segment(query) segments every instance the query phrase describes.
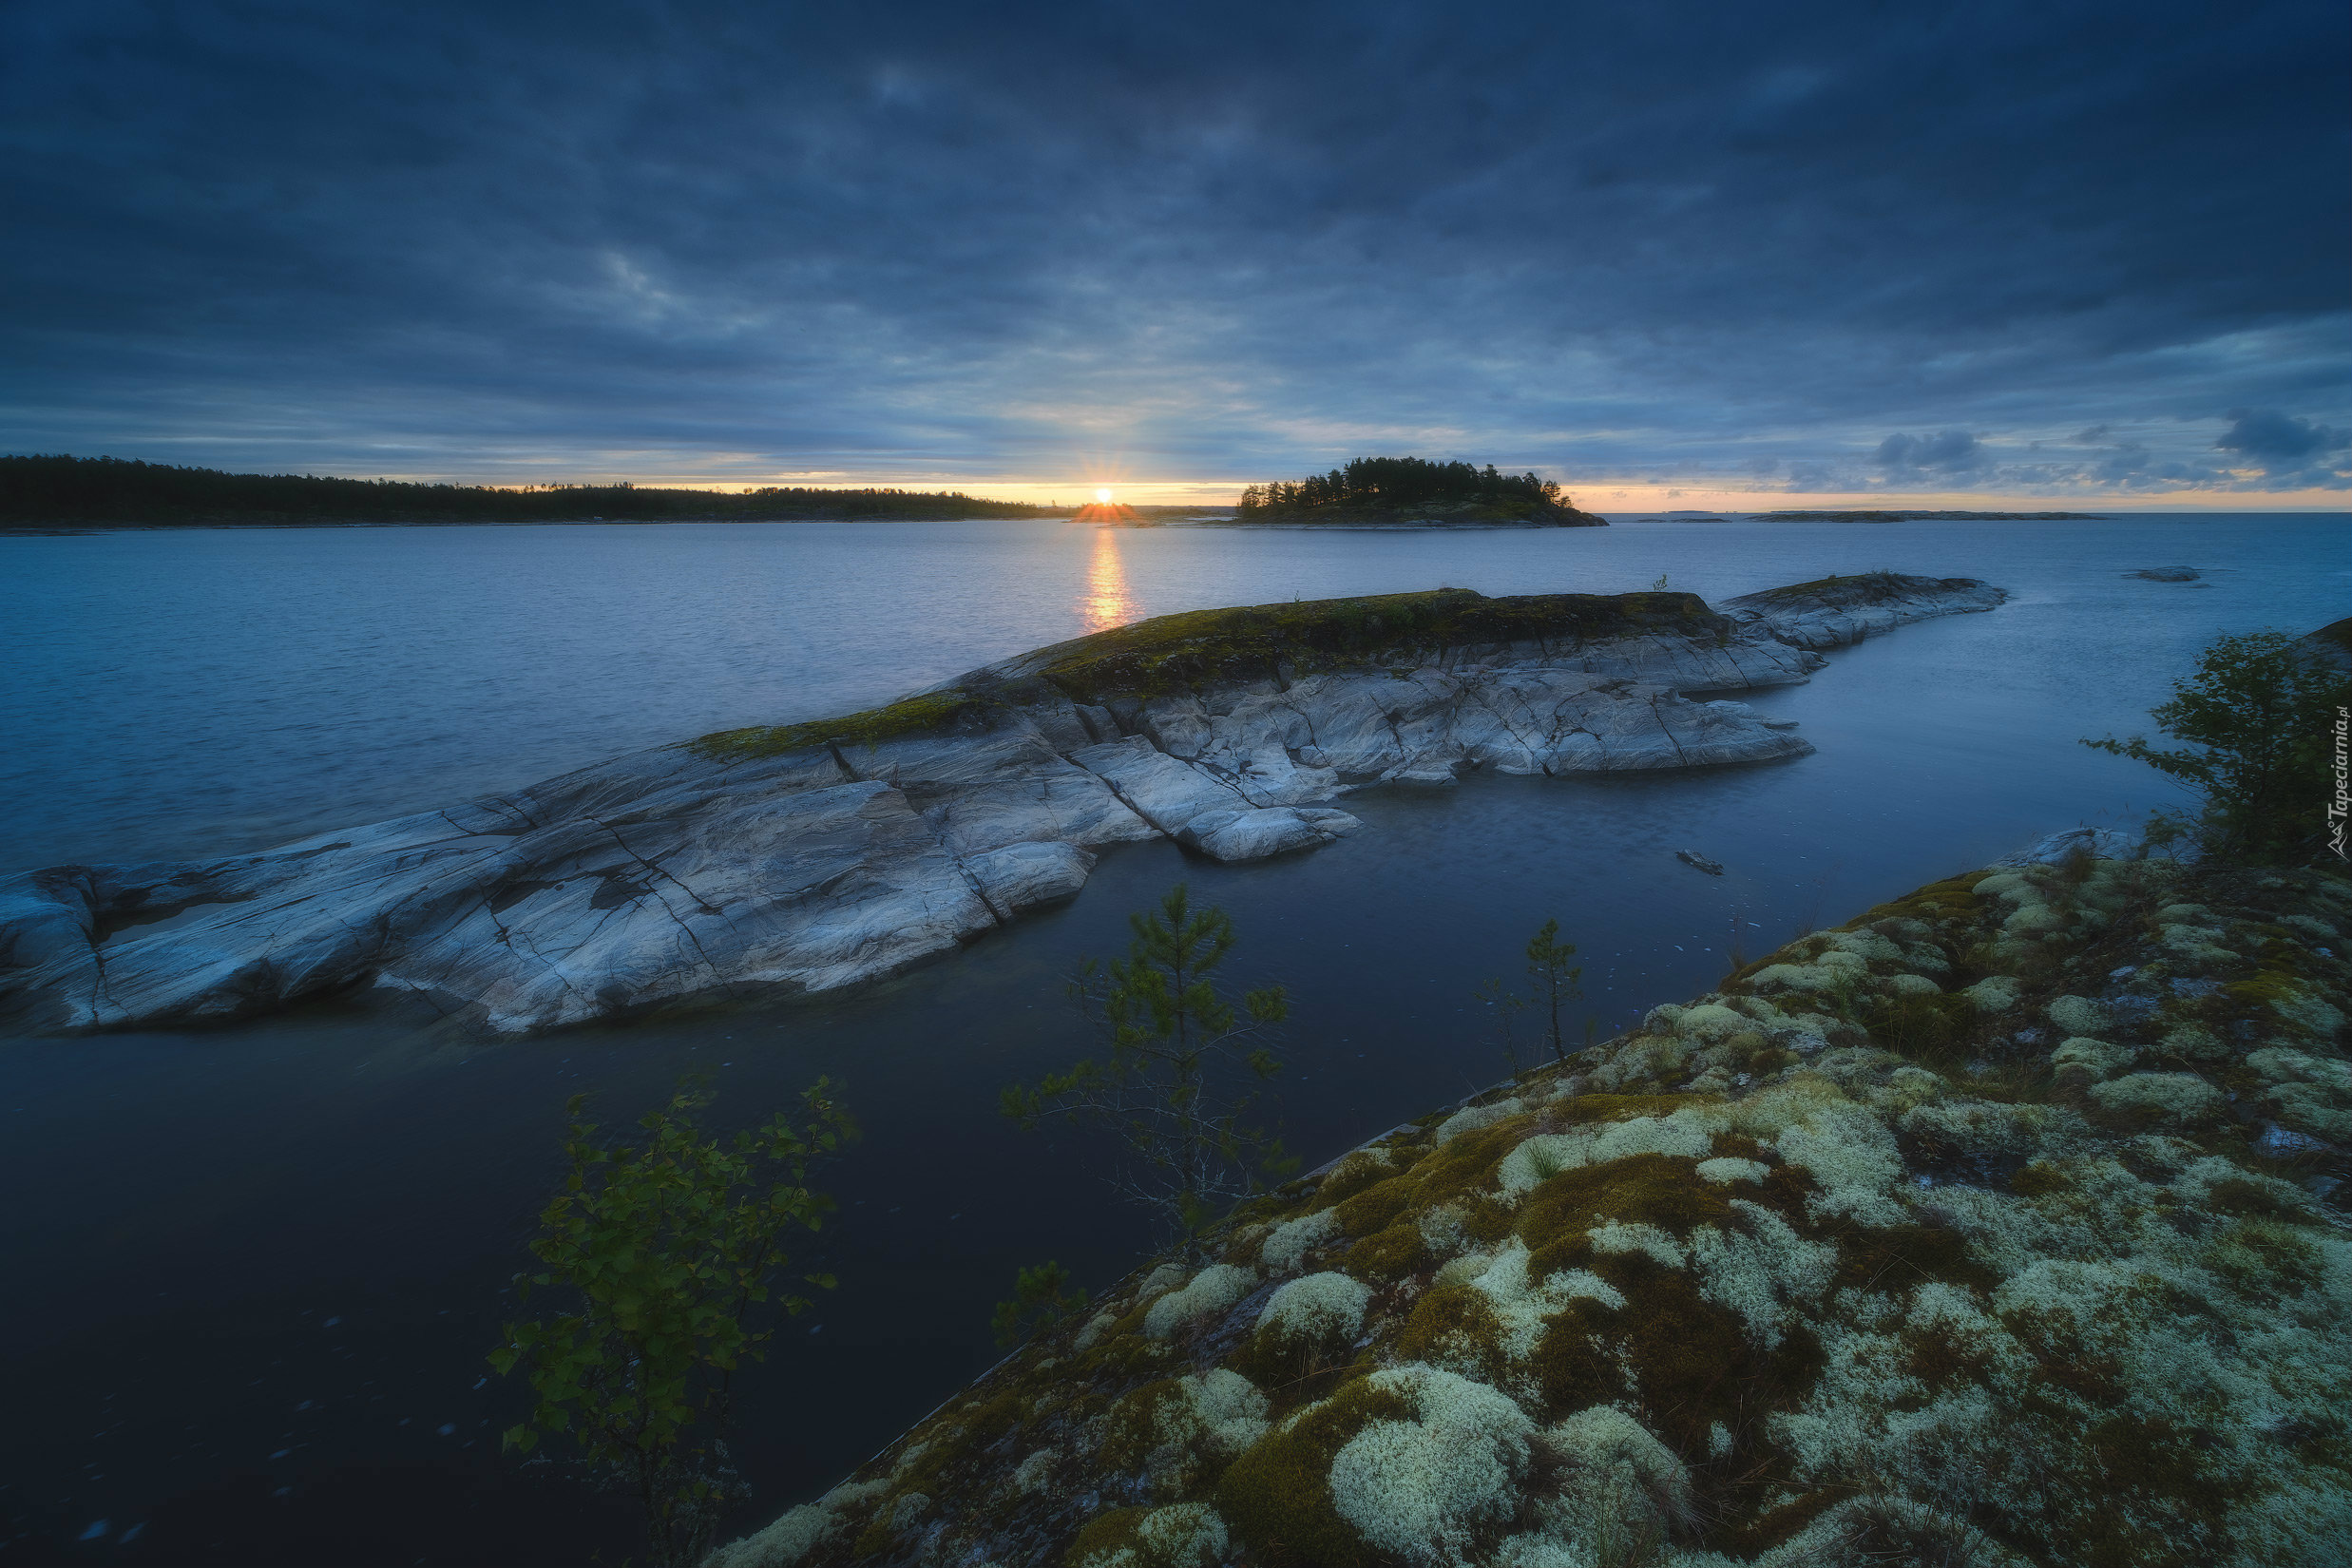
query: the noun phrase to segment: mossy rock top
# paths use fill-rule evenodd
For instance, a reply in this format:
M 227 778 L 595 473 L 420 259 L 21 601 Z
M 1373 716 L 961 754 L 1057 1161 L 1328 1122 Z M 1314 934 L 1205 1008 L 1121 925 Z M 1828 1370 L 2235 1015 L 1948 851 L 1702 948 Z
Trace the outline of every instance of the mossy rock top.
M 940 688 L 844 717 L 721 732 L 688 743 L 702 755 L 733 759 L 776 755 L 829 744 L 866 746 L 906 736 L 987 727 L 991 710 L 1061 699 L 1099 705 L 1119 699 L 1397 661 L 1439 659 L 1462 649 L 1529 643 L 1579 645 L 1649 633 L 1721 636 L 1731 626 L 1694 594 L 1675 592 L 1490 597 L 1466 589 L 1434 590 L 1179 612 L 1053 644 L 966 675 Z
M 1792 607 L 1807 604 L 1845 607 L 1873 604 L 1912 594 L 1962 590 L 1981 586 L 1977 580 L 1965 578 L 1934 578 L 1884 571 L 1841 575 L 1764 590 L 1742 596 L 1732 602 L 1742 605 L 1784 604 Z
M 1530 643 L 1577 645 L 1663 631 L 1683 633 L 1729 628 L 1695 594 L 1666 592 L 1598 595 L 1558 594 L 1488 598 L 1470 589 L 1445 589 L 1184 612 L 1157 617 L 1045 648 L 990 668 L 1004 679 L 1036 679 L 1078 700 L 1098 704 L 1123 696 L 1150 696 L 1227 682 L 1415 659 L 1442 658 L 1460 649 Z

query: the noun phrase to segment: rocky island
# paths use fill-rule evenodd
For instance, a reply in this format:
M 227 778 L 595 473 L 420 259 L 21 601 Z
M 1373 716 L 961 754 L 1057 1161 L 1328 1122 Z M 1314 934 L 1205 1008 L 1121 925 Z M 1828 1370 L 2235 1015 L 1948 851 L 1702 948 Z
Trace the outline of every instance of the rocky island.
M 1080 889 L 1104 846 L 1164 836 L 1214 860 L 1243 861 L 1328 844 L 1360 825 L 1331 802 L 1363 784 L 1446 785 L 1464 768 L 1531 774 L 1728 765 L 1806 755 L 1809 744 L 1722 693 L 1806 681 L 1829 650 L 1914 619 L 1995 608 L 2005 594 L 1976 580 L 1875 575 L 1824 580 L 1708 605 L 1689 593 L 1487 597 L 1457 589 L 1170 615 L 1018 656 L 879 709 L 832 720 L 738 730 L 622 757 L 509 794 L 213 861 L 52 867 L 0 879 L 0 1022 L 23 1029 L 77 1031 L 236 1018 L 356 987 L 503 1034 L 545 1029 L 695 999 L 830 989 L 898 972 Z
M 1278 524 L 1437 526 L 1607 526 L 1604 518 L 1576 508 L 1557 482 L 1543 480 L 1534 473 L 1500 474 L 1491 463 L 1482 470 L 1466 462 L 1435 463 L 1410 456 L 1399 458 L 1359 458 L 1341 468 L 1293 483 L 1279 482 L 1244 488 L 1233 517 L 1235 525 Z
M 1052 1564 L 1060 1568 L 1731 1568 L 1914 1564 L 2132 1568 L 2334 1563 L 2352 1536 L 2352 1245 L 2343 1203 L 2352 1098 L 2342 1030 L 2352 1007 L 2352 882 L 2339 871 L 2100 857 L 2114 836 L 2075 833 L 2010 864 L 1953 877 L 1773 952 L 1619 1038 L 1400 1127 L 1240 1209 L 1187 1252 L 1161 1256 L 1060 1321 L 820 1499 L 712 1556 L 705 1568 Z

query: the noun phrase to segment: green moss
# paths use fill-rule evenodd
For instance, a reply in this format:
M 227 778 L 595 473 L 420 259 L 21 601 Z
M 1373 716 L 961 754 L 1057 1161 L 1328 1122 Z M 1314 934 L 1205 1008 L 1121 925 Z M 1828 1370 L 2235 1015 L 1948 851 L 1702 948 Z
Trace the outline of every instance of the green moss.
M 2206 1268 L 2247 1299 L 2272 1304 L 2313 1289 L 2324 1275 L 2324 1263 L 2317 1248 L 2296 1230 L 2269 1218 L 2241 1220 L 2218 1236 L 2204 1250 L 2202 1260 Z
M 1685 635 L 1693 617 L 1720 622 L 1695 596 L 1676 593 L 1519 596 L 1492 599 L 1463 588 L 1195 611 L 1150 619 L 1043 650 L 1036 677 L 1079 700 L 1099 704 L 1120 697 L 1157 695 L 1221 682 L 1361 666 L 1399 655 L 1433 658 L 1461 647 L 1521 641 L 1581 643 L 1661 629 Z
M 1501 1325 L 1487 1296 L 1464 1284 L 1429 1290 L 1420 1297 L 1395 1343 L 1396 1358 L 1444 1367 L 1488 1385 L 1500 1384 L 1509 1370 L 1509 1359 L 1501 1340 Z
M 1345 1272 L 1362 1278 L 1386 1282 L 1398 1281 L 1424 1269 L 1430 1261 L 1428 1250 L 1417 1223 L 1408 1217 L 1357 1242 L 1343 1258 Z
M 2036 1159 L 2012 1173 L 2008 1182 L 2012 1190 L 2020 1195 L 2030 1198 L 2063 1191 L 2071 1185 L 2070 1178 L 2060 1167 L 2047 1160 Z
M 1389 1180 L 1410 1168 L 1425 1151 L 1407 1148 L 1389 1151 L 1387 1157 L 1366 1151 L 1347 1157 L 1323 1180 L 1306 1213 L 1332 1207 L 1373 1186 Z
M 1373 1387 L 1368 1380 L 1356 1380 L 1284 1426 L 1271 1431 L 1230 1466 L 1217 1486 L 1215 1503 L 1223 1517 L 1252 1550 L 1252 1561 L 1272 1568 L 1371 1568 L 1378 1558 L 1359 1535 L 1337 1513 L 1328 1482 L 1333 1457 L 1355 1434 L 1375 1422 L 1411 1419 L 1412 1404 L 1405 1395 Z
M 1873 1041 L 1884 1048 L 1909 1057 L 1933 1060 L 1946 1057 L 1973 1034 L 1977 1021 L 1976 1010 L 1967 998 L 1955 994 L 1903 994 L 1875 998 L 1863 1012 L 1861 1020 Z
M 1643 1423 L 1689 1459 L 1707 1454 L 1713 1425 L 1736 1431 L 1751 1427 L 1766 1412 L 1797 1407 L 1825 1364 L 1818 1342 L 1803 1329 L 1790 1331 L 1776 1350 L 1767 1353 L 1750 1343 L 1736 1313 L 1704 1299 L 1694 1279 L 1642 1253 L 1595 1255 L 1589 1266 L 1626 1297 L 1620 1310 L 1581 1300 L 1549 1320 L 1532 1368 L 1553 1417 L 1595 1404 L 1635 1399 Z
M 908 698 L 886 706 L 840 717 L 781 726 L 759 726 L 714 734 L 687 743 L 689 749 L 704 756 L 730 761 L 769 757 L 828 745 L 866 748 L 900 736 L 942 731 L 961 719 L 977 716 L 978 708 L 969 694 L 954 689 Z
M 1662 1118 L 1683 1108 L 1713 1102 L 1715 1097 L 1700 1094 L 1599 1094 L 1576 1096 L 1558 1102 L 1553 1114 L 1568 1124 L 1624 1121 L 1648 1117 Z
M 1415 1205 L 1425 1210 L 1455 1199 L 1464 1199 L 1496 1186 L 1496 1170 L 1502 1157 L 1528 1135 L 1530 1118 L 1520 1116 L 1460 1136 L 1429 1154 L 1416 1169 Z
M 1518 596 L 1493 599 L 1463 588 L 1194 611 L 1150 619 L 1042 650 L 1030 679 L 1081 702 L 1101 703 L 1124 697 L 1149 697 L 1230 682 L 1375 664 L 1397 657 L 1436 658 L 1464 646 L 1530 641 L 1579 644 L 1653 631 L 1687 633 L 1692 618 L 1719 621 L 1695 596 L 1674 593 Z M 908 735 L 935 733 L 980 717 L 990 700 L 1020 700 L 1024 695 L 1018 680 L 1000 693 L 956 689 L 928 693 L 843 717 L 717 733 L 687 744 L 699 755 L 729 761 L 768 757 L 827 745 L 868 747 Z
M 1960 589 L 1976 585 L 1971 579 L 1932 579 L 1910 576 L 1887 570 L 1878 570 L 1851 575 L 1838 575 L 1748 595 L 1747 599 L 1787 602 L 1816 601 L 1842 606 L 1881 602 L 1904 592 L 1927 588 Z
M 1558 1173 L 1540 1183 L 1523 1201 L 1513 1228 L 1530 1249 L 1529 1274 L 1538 1279 L 1563 1269 L 1589 1266 L 1591 1249 L 1586 1234 L 1593 1226 L 1605 1223 L 1647 1224 L 1682 1238 L 1702 1225 L 1724 1225 L 1733 1216 L 1727 1191 L 1697 1176 L 1694 1158 L 1641 1154 Z
M 1115 1321 L 1081 1356 L 1080 1366 L 1089 1377 L 1145 1377 L 1176 1354 L 1167 1343 L 1153 1339 L 1142 1332 L 1150 1303 L 1144 1303 Z
M 1616 1402 L 1628 1391 L 1608 1329 L 1616 1314 L 1588 1300 L 1578 1300 L 1546 1320 L 1530 1367 L 1546 1409 L 1556 1417 L 1594 1405 Z
M 2206 1198 L 2209 1207 L 2232 1214 L 2271 1219 L 2299 1224 L 2317 1224 L 2316 1220 L 2300 1210 L 2282 1201 L 2271 1187 L 2248 1178 L 2228 1178 L 2212 1184 Z
M 1413 1202 L 1419 1180 L 1409 1176 L 1398 1176 L 1379 1183 L 1338 1204 L 1335 1211 L 1344 1233 L 1352 1237 L 1365 1236 L 1385 1229 Z
M 1161 1442 L 1157 1434 L 1166 1409 L 1184 1401 L 1180 1380 L 1170 1376 L 1145 1385 L 1129 1392 L 1112 1406 L 1099 1454 L 1102 1467 L 1113 1475 L 1132 1476 L 1140 1470 L 1150 1453 Z
M 1067 1568 L 1081 1568 L 1087 1560 L 1100 1555 L 1108 1556 L 1123 1549 L 1142 1555 L 1145 1546 L 1138 1527 L 1153 1509 L 1139 1506 L 1114 1509 L 1093 1517 L 1080 1532 L 1062 1559 Z
M 1848 1226 L 1832 1234 L 1838 1250 L 1838 1264 L 1833 1279 L 1834 1286 L 1885 1293 L 1903 1292 L 1922 1283 L 1937 1281 L 1988 1291 L 1999 1282 L 1998 1273 L 1969 1256 L 1965 1236 L 1958 1232 L 1941 1228 L 1907 1224 L 1886 1227 Z

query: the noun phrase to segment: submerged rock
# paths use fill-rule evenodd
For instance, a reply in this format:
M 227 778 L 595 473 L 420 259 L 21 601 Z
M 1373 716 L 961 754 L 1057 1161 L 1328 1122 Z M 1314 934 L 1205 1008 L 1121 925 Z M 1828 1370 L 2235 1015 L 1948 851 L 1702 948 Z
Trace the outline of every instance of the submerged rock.
M 1189 1259 L 1156 1259 L 996 1367 L 824 1498 L 714 1555 L 708 1568 L 1011 1563 L 1083 1568 L 1291 1564 L 1545 1568 L 1637 1561 L 1700 1568 L 1877 1564 L 2333 1564 L 2352 1533 L 2352 1225 L 2339 1197 L 2352 1140 L 2352 966 L 2324 956 L 2352 924 L 2352 878 L 2081 856 L 1957 876 L 1781 948 L 1688 1004 L 1655 1007 L 1632 1033 L 1392 1131 L 1236 1211 Z
M 2188 583 L 2200 581 L 2201 573 L 2191 568 L 2174 566 L 2139 569 L 2123 574 L 2128 577 L 2143 580 L 2167 583 Z
M 1444 782 L 1463 767 L 1530 774 L 1709 766 L 1803 755 L 1812 748 L 1737 705 L 1692 701 L 1684 693 L 1800 683 L 1824 662 L 1815 650 L 1900 621 L 1992 606 L 2001 592 L 1971 581 L 1884 578 L 1751 597 L 1729 619 L 1687 593 L 1491 598 L 1457 590 L 1173 615 L 1024 654 L 881 709 L 820 722 L 737 731 L 625 756 L 520 791 L 239 856 L 183 863 L 55 867 L 0 880 L 0 1023 L 76 1031 L 240 1017 L 354 985 L 508 1034 L 569 1024 L 692 998 L 831 989 L 896 973 L 1080 889 L 1103 846 L 1165 836 L 1214 860 L 1250 860 L 1329 844 L 1359 825 L 1329 802 L 1361 782 Z

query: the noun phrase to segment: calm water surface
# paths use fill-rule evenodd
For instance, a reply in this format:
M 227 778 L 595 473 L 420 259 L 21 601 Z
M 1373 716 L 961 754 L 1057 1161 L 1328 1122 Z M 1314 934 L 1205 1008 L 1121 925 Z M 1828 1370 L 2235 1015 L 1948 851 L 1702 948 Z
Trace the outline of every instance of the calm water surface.
M 1584 951 L 1589 1013 L 1606 1029 L 1717 978 L 1734 935 L 1750 951 L 2072 823 L 2129 820 L 2166 799 L 2144 770 L 2073 742 L 2133 727 L 2213 633 L 2272 625 L 2300 632 L 2352 611 L 2352 533 L 2344 517 L 2225 517 L 2052 525 L 1636 524 L 1572 533 L 1101 531 L 1054 524 L 710 526 L 130 532 L 0 539 L 0 867 L 226 852 L 527 782 L 642 744 L 860 708 L 1010 652 L 1151 614 L 1216 604 L 1456 585 L 1495 593 L 1686 587 L 1712 597 L 1870 567 L 1988 577 L 2017 595 L 2000 611 L 1925 623 L 1838 655 L 1812 685 L 1757 697 L 1821 748 L 1800 761 L 1695 774 L 1568 781 L 1473 778 L 1455 791 L 1355 794 L 1367 831 L 1328 851 L 1263 866 L 1214 868 L 1156 844 L 1114 851 L 1074 904 L 861 996 L 481 1046 L 330 1006 L 231 1030 L 10 1042 L 0 1056 L 1 1343 L 0 1561 L 566 1562 L 630 1552 L 628 1518 L 495 1452 L 518 1401 L 481 1363 L 556 1163 L 564 1098 L 587 1089 L 608 1121 L 637 1115 L 690 1069 L 714 1073 L 725 1122 L 756 1119 L 821 1071 L 844 1080 L 869 1134 L 833 1177 L 844 1209 L 825 1251 L 842 1282 L 745 1387 L 749 1524 L 828 1484 L 995 1358 L 985 1322 L 1017 1265 L 1056 1256 L 1099 1287 L 1132 1264 L 1146 1238 L 1084 1175 L 1100 1151 L 1016 1135 L 987 1113 L 998 1088 L 1085 1050 L 1058 982 L 1080 955 L 1116 950 L 1126 915 L 1180 878 L 1236 915 L 1243 979 L 1294 989 L 1287 1130 L 1310 1162 L 1503 1074 L 1464 1002 L 1552 914 Z M 2207 574 L 2186 586 L 2121 575 L 2173 564 Z M 1717 880 L 1673 860 L 1686 846 L 1727 865 Z

